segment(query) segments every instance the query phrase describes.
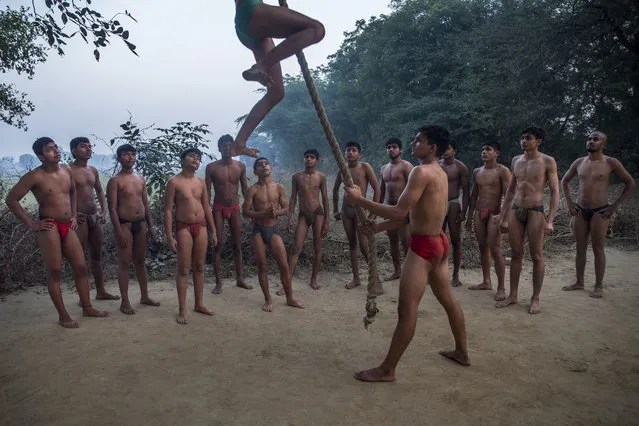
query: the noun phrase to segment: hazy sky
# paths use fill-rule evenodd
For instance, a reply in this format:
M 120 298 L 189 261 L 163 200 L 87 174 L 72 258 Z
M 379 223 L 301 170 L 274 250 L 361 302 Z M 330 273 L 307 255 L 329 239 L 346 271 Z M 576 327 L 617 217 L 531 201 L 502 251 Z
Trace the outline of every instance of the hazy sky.
M 189 121 L 208 124 L 211 131 L 210 139 L 215 143 L 221 134 L 238 132 L 233 119 L 248 112 L 261 95 L 254 93 L 259 84 L 244 81 L 240 73 L 254 63 L 252 53 L 237 41 L 234 29 L 234 2 L 230 0 L 110 0 L 92 2 L 93 6 L 105 16 L 126 9 L 138 20 L 137 24 L 124 17 L 118 18 L 130 32 L 130 41 L 137 45 L 138 57 L 130 53 L 124 44 L 114 38 L 110 46 L 102 49 L 100 62 L 95 61 L 91 47 L 80 38 L 70 40 L 64 58 L 51 51 L 47 62 L 38 66 L 33 80 L 5 74 L 2 79 L 16 84 L 16 88 L 28 94 L 37 109 L 27 120 L 29 130 L 25 132 L 0 123 L 0 155 L 18 156 L 31 150 L 31 145 L 38 136 L 50 136 L 67 150 L 70 139 L 76 136 L 95 134 L 107 140 L 116 134 L 119 125 L 127 120 L 129 110 L 139 124 L 167 127 L 178 121 Z M 387 0 L 290 0 L 289 7 L 321 21 L 326 26 L 326 36 L 322 42 L 305 50 L 310 68 L 327 62 L 327 57 L 338 49 L 343 39 L 343 32 L 352 30 L 356 20 L 390 12 Z M 300 71 L 295 57 L 282 62 L 284 73 L 296 74 Z M 31 2 L 8 0 L 9 7 L 31 6 Z M 103 143 L 97 142 L 96 152 L 111 152 Z M 45 11 L 44 0 L 35 0 L 36 6 Z M 277 0 L 266 0 L 267 4 L 276 5 Z

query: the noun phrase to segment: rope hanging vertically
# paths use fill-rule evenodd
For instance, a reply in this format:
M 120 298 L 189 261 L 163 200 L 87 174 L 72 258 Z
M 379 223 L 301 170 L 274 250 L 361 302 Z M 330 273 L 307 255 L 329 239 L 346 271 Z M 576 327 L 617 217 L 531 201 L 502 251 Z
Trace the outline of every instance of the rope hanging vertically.
M 336 161 L 337 161 L 342 180 L 345 186 L 350 187 L 354 186 L 353 180 L 336 139 L 315 85 L 303 52 L 301 51 L 296 54 L 307 87 L 323 129 Z M 377 251 L 375 235 L 373 231 L 369 229 L 367 236 L 369 244 L 368 275 L 366 309 L 366 315 L 364 318 L 364 324 L 366 328 L 373 322 L 378 309 L 376 303 L 376 288 L 379 281 L 377 267 Z M 368 220 L 365 212 L 359 205 L 356 209 L 360 223 L 364 223 Z M 281 7 L 288 7 L 287 0 L 278 0 Z

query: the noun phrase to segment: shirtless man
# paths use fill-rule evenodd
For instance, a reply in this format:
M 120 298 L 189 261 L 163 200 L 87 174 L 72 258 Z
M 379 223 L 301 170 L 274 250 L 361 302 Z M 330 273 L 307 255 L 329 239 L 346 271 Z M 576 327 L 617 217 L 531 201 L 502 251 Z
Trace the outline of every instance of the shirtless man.
M 411 172 L 406 186 L 395 206 L 384 205 L 368 200 L 362 196 L 358 187 L 346 190 L 346 202 L 359 205 L 377 215 L 391 220 L 373 226 L 374 231 L 381 231 L 404 223 L 406 216 L 410 215 L 410 249 L 403 265 L 400 281 L 398 307 L 398 321 L 387 356 L 380 366 L 372 369 L 358 372 L 354 377 L 359 380 L 370 382 L 389 382 L 395 380 L 395 369 L 402 355 L 414 336 L 419 304 L 427 285 L 430 284 L 433 293 L 446 311 L 455 341 L 455 350 L 438 352 L 443 356 L 465 366 L 470 365 L 466 344 L 466 336 L 463 311 L 456 302 L 450 287 L 448 262 L 449 242 L 441 227 L 447 211 L 448 178 L 438 163 L 438 156 L 447 149 L 449 142 L 448 131 L 442 127 L 430 125 L 422 127 L 411 144 L 413 155 L 420 160 L 420 165 L 415 167 Z
M 42 165 L 24 175 L 9 192 L 6 198 L 6 204 L 13 213 L 32 230 L 37 233 L 38 243 L 47 272 L 47 284 L 48 292 L 59 315 L 59 324 L 66 328 L 78 328 L 78 323 L 71 318 L 64 305 L 60 284 L 61 280 L 62 256 L 64 256 L 70 264 L 82 308 L 83 316 L 106 317 L 108 313 L 91 307 L 88 279 L 83 250 L 76 233 L 76 190 L 72 175 L 68 167 L 60 163 L 61 155 L 58 147 L 54 141 L 46 136 L 35 140 L 32 148 Z M 19 202 L 31 190 L 39 206 L 39 220 L 33 222 Z
M 180 324 L 184 325 L 188 323 L 186 312 L 186 298 L 189 269 L 192 268 L 195 302 L 194 311 L 207 315 L 214 315 L 213 311 L 204 306 L 203 300 L 204 284 L 204 268 L 208 241 L 207 226 L 214 231 L 215 226 L 212 214 L 209 208 L 209 200 L 205 181 L 194 175 L 200 165 L 202 154 L 198 148 L 187 148 L 180 153 L 182 172 L 168 180 L 166 189 L 164 213 L 166 234 L 169 248 L 178 254 L 178 262 L 176 283 L 179 303 L 179 311 L 176 321 Z M 216 233 L 212 232 L 210 241 L 212 248 L 217 242 Z M 173 210 L 174 204 L 176 232 L 174 239 L 173 232 Z
M 462 285 L 459 279 L 459 270 L 462 256 L 461 235 L 461 230 L 462 224 L 466 219 L 467 211 L 469 203 L 469 169 L 465 164 L 455 158 L 457 151 L 457 143 L 453 140 L 451 140 L 448 148 L 439 161 L 441 166 L 448 177 L 448 209 L 446 217 L 443 223 L 443 231 L 448 226 L 451 241 L 453 248 L 453 266 L 452 287 L 458 287 Z M 462 193 L 462 204 L 460 207 L 459 200 L 460 190 Z
M 408 181 L 408 177 L 413 167 L 411 163 L 401 158 L 402 150 L 402 144 L 400 140 L 396 138 L 390 138 L 386 143 L 387 154 L 390 160 L 389 163 L 381 167 L 380 175 L 381 175 L 380 199 L 384 204 L 395 206 Z M 405 257 L 408 252 L 408 244 L 410 236 L 408 222 L 396 229 L 387 231 L 390 244 L 391 255 L 394 267 L 394 273 L 385 279 L 385 281 L 392 281 L 400 278 L 401 274 L 401 264 L 399 244 L 401 239 L 404 255 Z
M 501 249 L 501 231 L 491 218 L 500 213 L 501 202 L 510 182 L 511 174 L 508 168 L 496 162 L 500 152 L 500 144 L 496 142 L 486 142 L 482 148 L 482 158 L 484 166 L 477 168 L 473 171 L 473 186 L 470 199 L 469 215 L 466 221 L 467 232 L 471 233 L 473 225 L 479 246 L 483 279 L 482 283 L 470 287 L 471 290 L 492 290 L 490 272 L 491 254 L 494 261 L 494 266 L 498 281 L 497 294 L 493 297 L 497 301 L 505 300 L 505 266 L 504 259 Z
M 527 234 L 530 253 L 533 263 L 533 294 L 528 311 L 532 315 L 540 312 L 539 297 L 543 282 L 545 267 L 543 253 L 544 235 L 554 230 L 553 224 L 559 202 L 559 186 L 556 162 L 553 158 L 538 151 L 538 148 L 545 136 L 543 129 L 536 127 L 529 127 L 522 132 L 520 143 L 523 153 L 512 160 L 512 177 L 501 207 L 501 213 L 491 219 L 504 231 L 508 229 L 511 250 L 510 275 L 510 293 L 507 298 L 496 303 L 497 309 L 518 303 L 518 288 L 524 252 L 524 239 Z M 544 189 L 547 184 L 550 190 L 550 206 L 547 222 L 544 216 Z
M 105 289 L 102 262 L 102 251 L 103 233 L 102 226 L 106 220 L 107 209 L 105 195 L 100 181 L 98 172 L 96 168 L 87 164 L 92 154 L 92 145 L 87 137 L 76 137 L 70 141 L 71 154 L 76 160 L 69 166 L 76 186 L 77 200 L 77 227 L 76 232 L 84 251 L 88 245 L 91 262 L 91 270 L 94 277 L 96 289 L 96 300 L 119 300 L 121 296 L 109 294 Z M 100 205 L 100 212 L 98 213 L 96 202 L 96 194 Z
M 342 183 L 342 179 L 340 174 L 338 174 L 333 187 L 333 207 L 335 220 L 342 221 L 349 245 L 352 269 L 353 271 L 353 279 L 350 283 L 346 284 L 345 288 L 350 289 L 357 287 L 361 284 L 359 273 L 358 256 L 357 246 L 359 240 L 359 247 L 366 262 L 368 262 L 368 240 L 359 227 L 359 221 L 355 207 L 343 202 L 341 211 L 339 211 L 339 190 Z M 354 184 L 359 187 L 365 197 L 369 183 L 373 190 L 373 201 L 378 202 L 380 198 L 380 187 L 372 167 L 368 163 L 359 161 L 361 154 L 361 147 L 359 143 L 355 142 L 348 142 L 346 145 L 345 156 Z M 380 283 L 377 290 L 379 294 L 384 293 Z
M 231 149 L 233 156 L 242 155 L 257 157 L 257 150 L 246 147 L 246 141 L 250 135 L 272 108 L 284 99 L 284 86 L 280 61 L 298 53 L 305 48 L 322 40 L 325 33 L 324 26 L 319 22 L 285 7 L 267 5 L 260 0 L 234 0 L 236 7 L 235 23 L 236 33 L 241 43 L 252 51 L 256 61 L 255 65 L 242 73 L 243 78 L 248 81 L 256 81 L 268 88 L 266 94 L 252 109 L 244 121 L 236 137 Z M 274 45 L 273 38 L 284 39 L 278 46 Z
M 122 144 L 116 151 L 116 159 L 121 167 L 121 171 L 109 180 L 107 186 L 107 200 L 111 219 L 116 237 L 119 265 L 118 282 L 122 298 L 120 311 L 128 315 L 135 314 L 128 295 L 129 266 L 133 262 L 141 293 L 140 304 L 152 306 L 161 305 L 148 296 L 148 282 L 145 262 L 147 247 L 147 241 L 152 238 L 153 226 L 148 203 L 146 182 L 143 177 L 134 173 L 133 168 L 136 161 L 136 151 L 134 147 L 128 144 Z
M 270 164 L 266 158 L 261 157 L 254 161 L 254 172 L 258 177 L 258 182 L 249 187 L 243 205 L 242 211 L 244 216 L 253 220 L 252 243 L 258 265 L 258 274 L 260 286 L 264 294 L 265 302 L 261 309 L 267 312 L 272 312 L 273 306 L 269 290 L 266 251 L 269 246 L 271 250 L 271 254 L 278 264 L 282 286 L 289 306 L 303 308 L 303 305 L 293 298 L 290 273 L 287 261 L 286 249 L 279 233 L 278 217 L 288 214 L 285 190 L 283 186 L 272 181 L 270 177 L 272 169 Z
M 563 287 L 564 291 L 584 289 L 584 275 L 589 234 L 592 241 L 592 246 L 595 262 L 595 289 L 590 293 L 590 297 L 599 298 L 603 297 L 603 278 L 605 270 L 606 259 L 604 249 L 605 240 L 610 218 L 618 209 L 623 202 L 627 200 L 635 186 L 634 180 L 618 160 L 604 155 L 602 150 L 606 147 L 607 136 L 599 131 L 594 131 L 588 137 L 586 147 L 588 155 L 577 159 L 571 166 L 561 182 L 565 198 L 570 212 L 573 217 L 572 226 L 576 241 L 576 281 L 573 285 Z M 610 177 L 614 173 L 624 184 L 624 190 L 617 200 L 613 204 L 609 204 L 608 193 L 608 188 Z M 577 203 L 575 205 L 570 192 L 570 183 L 577 174 L 579 183 Z
M 294 213 L 298 195 L 299 195 L 299 209 L 297 225 L 295 233 L 295 243 L 289 264 L 292 278 L 295 271 L 302 248 L 310 226 L 313 227 L 314 261 L 311 277 L 310 287 L 315 290 L 321 288 L 317 281 L 317 277 L 322 255 L 322 239 L 330 230 L 329 205 L 327 193 L 326 176 L 322 173 L 315 170 L 319 160 L 319 152 L 313 148 L 304 153 L 305 170 L 295 173 L 292 178 L 292 190 L 289 205 L 287 226 L 290 232 L 292 228 L 292 217 Z M 323 207 L 320 206 L 320 193 Z
M 236 283 L 238 287 L 251 290 L 253 286 L 246 284 L 243 280 L 243 260 L 241 247 L 242 227 L 238 191 L 240 186 L 244 198 L 247 190 L 246 167 L 242 162 L 233 160 L 230 153 L 230 149 L 233 139 L 230 135 L 224 135 L 218 139 L 218 149 L 223 159 L 208 164 L 205 171 L 206 187 L 209 201 L 211 197 L 211 183 L 214 189 L 214 197 L 212 210 L 215 223 L 216 238 L 217 242 L 214 252 L 214 269 L 216 284 L 211 293 L 218 294 L 222 293 L 222 282 L 220 278 L 221 256 L 224 242 L 223 237 L 225 219 L 229 222 L 235 261 Z

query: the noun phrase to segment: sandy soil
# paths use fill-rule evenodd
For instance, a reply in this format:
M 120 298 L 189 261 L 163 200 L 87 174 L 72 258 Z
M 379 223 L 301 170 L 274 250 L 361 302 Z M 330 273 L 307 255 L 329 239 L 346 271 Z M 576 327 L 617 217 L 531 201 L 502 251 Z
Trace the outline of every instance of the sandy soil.
M 521 305 L 496 311 L 491 292 L 471 292 L 465 288 L 480 281 L 480 270 L 462 270 L 463 288 L 453 290 L 465 312 L 472 367 L 463 369 L 439 356 L 436 351 L 453 346 L 446 316 L 429 291 L 422 302 L 416 336 L 398 368 L 398 381 L 392 384 L 363 384 L 352 379 L 352 372 L 377 365 L 385 355 L 395 323 L 397 282 L 386 286 L 388 293 L 379 299 L 380 312 L 371 332 L 362 328 L 364 288 L 348 291 L 342 288 L 349 280 L 348 271 L 321 272 L 322 290 L 315 292 L 307 288 L 308 271 L 301 270 L 293 285 L 299 297 L 308 305 L 305 311 L 285 307 L 282 297 L 277 300 L 274 314 L 261 312 L 262 295 L 257 288 L 249 292 L 227 285 L 221 297 L 206 293 L 205 302 L 218 313 L 213 318 L 191 313 L 188 327 L 175 324 L 177 301 L 172 282 L 153 282 L 151 294 L 163 303 L 159 308 L 137 306 L 137 316 L 121 315 L 117 302 L 95 302 L 96 306 L 110 310 L 112 316 L 107 319 L 82 318 L 73 291 L 65 292 L 65 302 L 81 324 L 78 330 L 66 330 L 56 324 L 57 316 L 44 289 L 6 297 L 0 305 L 1 330 L 0 369 L 0 423 L 9 425 L 44 424 L 58 425 L 293 424 L 472 424 L 476 425 L 551 424 L 637 424 L 639 413 L 639 326 L 637 272 L 639 252 L 625 252 L 610 248 L 604 300 L 589 299 L 587 291 L 561 292 L 561 286 L 573 282 L 572 254 L 549 256 L 540 316 L 526 314 L 526 302 L 531 293 L 530 265 L 527 261 L 522 277 Z M 593 286 L 593 270 L 589 264 L 586 284 Z M 390 271 L 388 264 L 383 264 L 382 276 Z

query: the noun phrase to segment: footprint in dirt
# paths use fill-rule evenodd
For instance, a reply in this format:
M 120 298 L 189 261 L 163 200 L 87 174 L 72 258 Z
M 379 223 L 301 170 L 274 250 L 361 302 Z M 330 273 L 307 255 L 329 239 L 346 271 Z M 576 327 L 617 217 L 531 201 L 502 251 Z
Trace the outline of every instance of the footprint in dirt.
M 571 359 L 563 358 L 556 358 L 557 361 L 565 367 L 568 371 L 575 372 L 585 372 L 588 370 L 589 364 L 586 362 Z

